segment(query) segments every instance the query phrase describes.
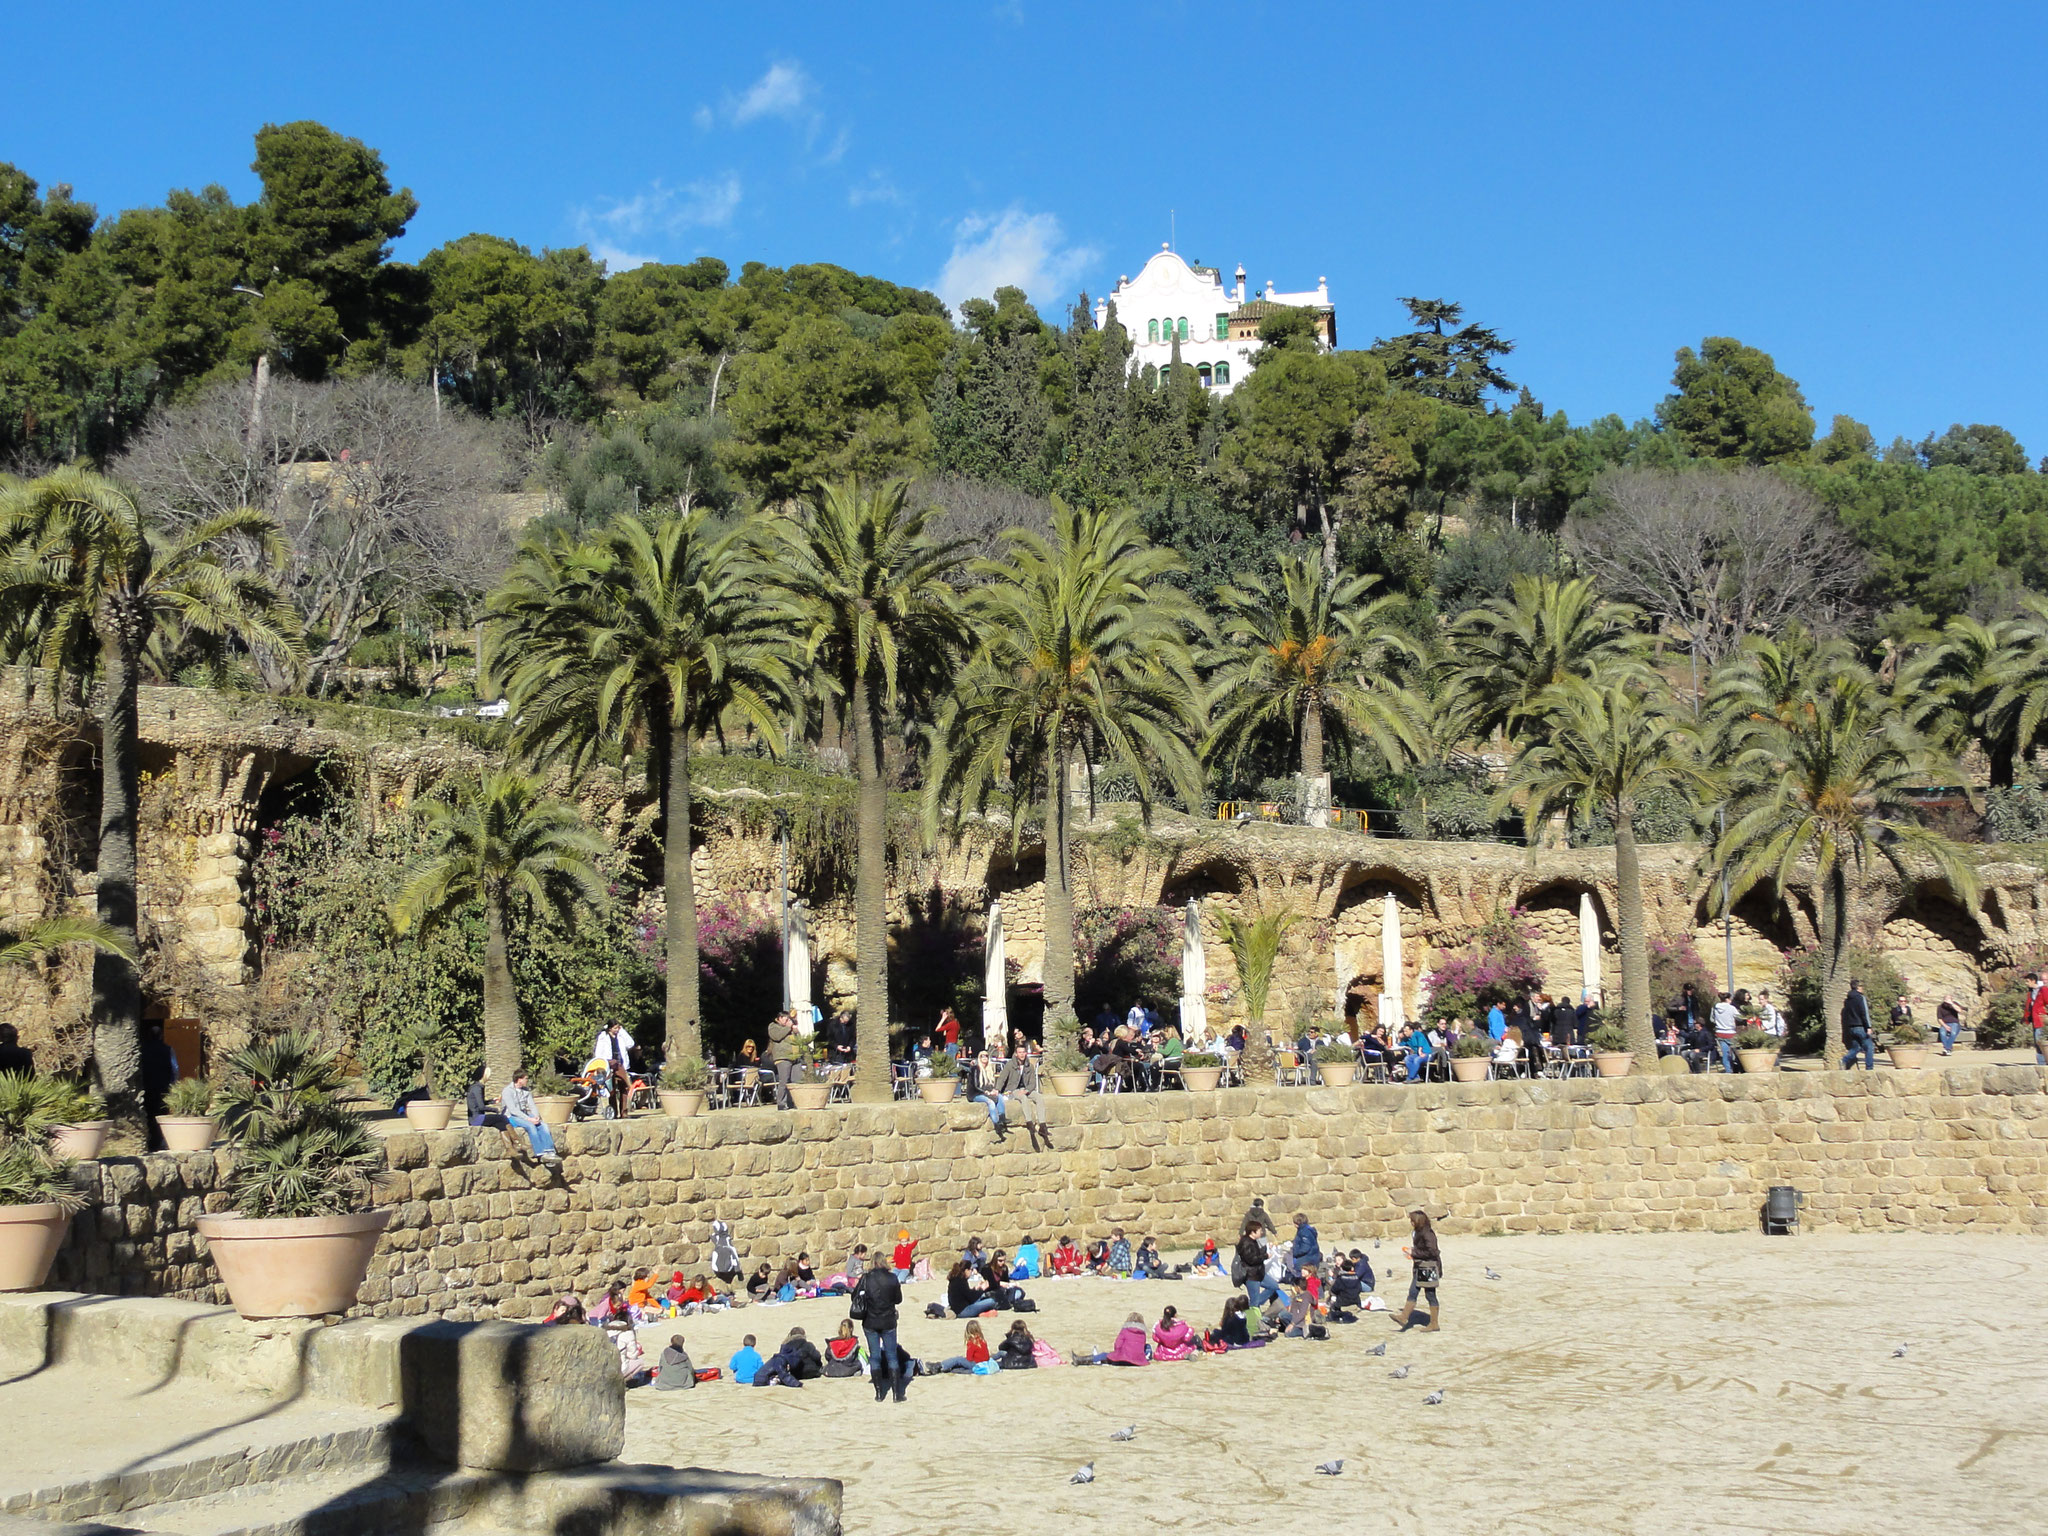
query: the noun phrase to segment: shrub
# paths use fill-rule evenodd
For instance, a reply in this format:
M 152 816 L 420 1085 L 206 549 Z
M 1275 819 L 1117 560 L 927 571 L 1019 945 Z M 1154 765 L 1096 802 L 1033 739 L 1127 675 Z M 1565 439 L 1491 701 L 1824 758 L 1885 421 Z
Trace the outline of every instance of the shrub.
M 1441 841 L 1491 839 L 1497 835 L 1499 820 L 1493 809 L 1491 793 L 1471 773 L 1445 768 L 1420 769 L 1400 795 L 1397 823 L 1404 838 Z
M 209 1115 L 216 1091 L 210 1082 L 196 1077 L 183 1078 L 172 1084 L 166 1095 L 166 1112 L 171 1116 L 197 1118 Z
M 1626 1052 L 1629 1048 L 1626 1035 L 1620 1026 L 1612 1023 L 1603 1023 L 1589 1032 L 1588 1043 L 1593 1052 L 1608 1054 Z
M 1776 1038 L 1759 1028 L 1745 1028 L 1739 1030 L 1735 1038 L 1735 1047 L 1740 1050 L 1774 1050 L 1778 1043 Z
M 1827 1033 L 1823 1016 L 1820 950 L 1808 947 L 1787 953 L 1781 984 L 1788 1021 L 1787 1049 L 1804 1055 L 1821 1051 Z M 1878 952 L 1853 944 L 1845 951 L 1842 972 L 1845 981 L 1852 976 L 1861 980 L 1873 1021 L 1883 1021 L 1904 990 L 1904 982 L 1891 962 Z
M 35 1077 L 22 1073 L 0 1073 L 0 1206 L 55 1204 L 74 1211 L 85 1203 L 68 1179 L 72 1164 L 51 1154 L 47 1140 L 53 1127 L 71 1122 L 82 1093 L 64 1079 Z
M 1660 1012 L 1681 997 L 1686 982 L 1692 983 L 1703 1010 L 1718 996 L 1722 983 L 1699 954 L 1694 937 L 1689 933 L 1680 933 L 1676 938 L 1654 937 L 1647 941 L 1651 1004 L 1654 1011 Z
M 1930 1037 L 1925 1027 L 1913 1020 L 1906 1020 L 1890 1027 L 1888 1033 L 1889 1043 L 1907 1046 L 1925 1045 Z
M 1694 802 L 1681 792 L 1668 788 L 1654 788 L 1644 795 L 1634 816 L 1634 832 L 1638 844 L 1679 844 L 1693 842 L 1697 834 Z M 1603 807 L 1595 812 L 1582 824 L 1573 828 L 1570 840 L 1577 847 L 1613 846 L 1615 831 L 1610 811 Z
M 2032 1046 L 2032 1037 L 2026 1021 L 2027 992 L 2025 980 L 2027 972 L 2047 970 L 2048 950 L 2040 946 L 2026 946 L 2016 954 L 2014 964 L 1994 971 L 1986 978 L 1986 989 L 1981 1014 L 1975 1024 L 1973 1039 L 1978 1049 L 2012 1049 Z
M 688 1055 L 666 1063 L 660 1077 L 660 1086 L 671 1091 L 699 1092 L 705 1088 L 708 1078 L 708 1070 L 702 1056 Z
M 381 1147 L 360 1120 L 335 1100 L 347 1079 L 336 1052 L 323 1049 L 310 1033 L 292 1032 L 236 1051 L 224 1063 L 220 1099 L 238 1154 L 226 1188 L 240 1215 L 257 1218 L 324 1216 L 347 1213 L 367 1201 L 370 1171 L 382 1161 Z
M 934 1050 L 929 1059 L 931 1078 L 936 1079 L 951 1078 L 957 1076 L 959 1065 L 957 1052 L 950 1048 Z
M 1316 1047 L 1312 1054 L 1312 1060 L 1319 1064 L 1334 1064 L 1357 1063 L 1356 1051 L 1351 1047 L 1333 1042 Z
M 1490 1004 L 1502 1004 L 1540 988 L 1545 975 L 1535 955 L 1535 931 L 1519 908 L 1494 917 L 1475 934 L 1468 949 L 1447 958 L 1424 980 L 1430 996 L 1426 1017 L 1431 1022 L 1481 1015 Z
M 1222 1057 L 1211 1052 L 1184 1052 L 1181 1058 L 1182 1067 L 1207 1068 L 1219 1068 L 1224 1065 Z
M 1460 1036 L 1451 1050 L 1454 1057 L 1466 1059 L 1489 1056 L 1492 1052 L 1493 1045 L 1489 1037 L 1479 1034 L 1468 1033 Z
M 1096 907 L 1077 914 L 1075 942 L 1075 1006 L 1081 1017 L 1092 1017 L 1106 1004 L 1121 1014 L 1135 999 L 1152 1002 L 1160 1009 L 1162 1023 L 1177 1022 L 1183 918 L 1181 911 L 1165 906 L 1119 907 Z
M 2038 782 L 2031 780 L 2005 787 L 1993 788 L 1987 793 L 1983 819 L 1989 839 L 1996 842 L 2015 843 L 2048 841 L 2048 792 Z

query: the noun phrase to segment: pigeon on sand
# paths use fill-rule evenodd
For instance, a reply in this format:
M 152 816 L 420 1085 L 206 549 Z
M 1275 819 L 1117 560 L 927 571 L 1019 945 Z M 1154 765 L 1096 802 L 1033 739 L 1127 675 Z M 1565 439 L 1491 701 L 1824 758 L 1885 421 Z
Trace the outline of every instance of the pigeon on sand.
M 1314 1470 L 1320 1474 L 1334 1477 L 1341 1474 L 1344 1464 L 1343 1459 L 1335 1459 L 1317 1465 Z
M 1390 1372 L 1391 1379 L 1401 1380 L 1406 1378 L 1410 1371 L 1411 1367 L 1407 1365 L 1403 1365 Z
M 1424 1405 L 1429 1406 L 1440 1405 L 1444 1399 L 1444 1391 L 1440 1389 L 1426 1396 L 1424 1400 Z
M 1386 1342 L 1382 1342 L 1366 1352 L 1371 1356 L 1382 1357 L 1386 1354 Z
M 1096 1479 L 1092 1461 L 1075 1471 L 1069 1479 L 1070 1483 L 1079 1484 L 1091 1483 Z
M 1111 1433 L 1110 1440 L 1118 1442 L 1124 1442 L 1134 1440 L 1138 1429 L 1133 1425 L 1118 1429 Z

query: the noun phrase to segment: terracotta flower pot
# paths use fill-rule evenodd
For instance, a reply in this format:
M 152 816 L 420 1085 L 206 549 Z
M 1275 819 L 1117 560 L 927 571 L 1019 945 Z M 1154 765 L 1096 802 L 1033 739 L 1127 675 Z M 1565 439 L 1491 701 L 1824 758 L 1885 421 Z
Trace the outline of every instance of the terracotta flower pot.
M 1355 1063 L 1317 1063 L 1316 1070 L 1325 1085 L 1332 1087 L 1342 1087 L 1351 1085 L 1354 1081 L 1357 1068 Z
M 1182 1077 L 1187 1090 L 1195 1092 L 1210 1092 L 1218 1089 L 1223 1073 L 1223 1067 L 1182 1067 Z
M 1634 1064 L 1634 1057 L 1630 1052 L 1596 1052 L 1593 1058 L 1599 1077 L 1620 1077 L 1628 1075 Z
M 1777 1070 L 1777 1051 L 1769 1049 L 1742 1049 L 1737 1052 L 1743 1074 L 1770 1073 Z
M 1490 1058 L 1483 1056 L 1475 1057 L 1453 1057 L 1450 1063 L 1452 1073 L 1455 1080 L 1461 1082 L 1476 1082 L 1485 1080 L 1490 1063 Z
M 379 1240 L 393 1213 L 388 1208 L 366 1212 L 321 1217 L 257 1219 L 230 1215 L 206 1215 L 196 1218 L 195 1229 L 210 1245 L 212 1259 L 236 1309 L 244 1318 L 313 1317 L 345 1312 L 353 1306 Z
M 51 1134 L 51 1150 L 59 1157 L 77 1160 L 90 1160 L 98 1158 L 108 1136 L 111 1124 L 106 1119 L 54 1127 Z
M 701 1113 L 704 1107 L 706 1096 L 702 1090 L 679 1090 L 657 1089 L 657 1097 L 663 1114 L 677 1118 L 691 1118 Z
M 0 1291 L 29 1291 L 41 1289 L 64 1239 L 69 1217 L 62 1207 L 54 1203 L 0 1206 Z
M 562 1125 L 571 1122 L 575 1098 L 569 1095 L 536 1096 L 535 1103 L 541 1121 L 548 1125 Z
M 1886 1047 L 1894 1069 L 1909 1070 L 1924 1068 L 1929 1054 L 1929 1048 L 1925 1045 L 1905 1045 L 1896 1044 Z
M 180 1116 L 161 1116 L 156 1121 L 168 1152 L 195 1152 L 209 1150 L 217 1133 L 217 1121 L 211 1116 L 184 1117 Z
M 1078 1097 L 1086 1094 L 1089 1082 L 1089 1073 L 1085 1072 L 1055 1072 L 1046 1074 L 1052 1084 L 1055 1095 L 1061 1097 Z
M 818 1110 L 827 1107 L 831 1091 L 830 1083 L 813 1083 L 797 1082 L 789 1085 L 788 1091 L 793 1105 L 798 1110 Z
M 922 1079 L 917 1085 L 920 1098 L 926 1102 L 935 1103 L 948 1103 L 954 1101 L 959 1088 L 959 1081 L 956 1077 Z
M 412 1128 L 424 1132 L 435 1132 L 447 1129 L 455 1108 L 454 1101 L 431 1099 L 408 1101 L 404 1108 L 405 1117 Z

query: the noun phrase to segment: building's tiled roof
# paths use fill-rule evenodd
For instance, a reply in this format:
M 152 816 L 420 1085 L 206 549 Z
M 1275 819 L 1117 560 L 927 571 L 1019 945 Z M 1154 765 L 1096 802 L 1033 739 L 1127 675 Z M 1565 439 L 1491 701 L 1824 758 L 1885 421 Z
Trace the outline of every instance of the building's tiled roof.
M 1291 309 L 1304 308 L 1320 313 L 1330 313 L 1334 307 L 1329 305 L 1292 305 L 1259 299 L 1248 301 L 1232 310 L 1229 318 L 1233 320 L 1259 319 L 1268 315 Z

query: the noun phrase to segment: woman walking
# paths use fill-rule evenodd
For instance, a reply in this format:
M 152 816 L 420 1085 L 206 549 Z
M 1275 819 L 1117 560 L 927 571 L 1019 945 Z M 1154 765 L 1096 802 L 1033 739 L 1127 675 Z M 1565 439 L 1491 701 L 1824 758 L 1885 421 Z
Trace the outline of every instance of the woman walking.
M 1429 1310 L 1425 1331 L 1439 1331 L 1439 1303 L 1437 1288 L 1442 1276 L 1442 1263 L 1439 1243 L 1428 1216 L 1419 1209 L 1410 1212 L 1413 1240 L 1402 1251 L 1414 1261 L 1411 1286 L 1402 1309 L 1401 1332 L 1415 1326 L 1415 1305 L 1419 1294 L 1426 1294 Z

